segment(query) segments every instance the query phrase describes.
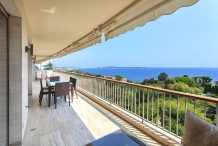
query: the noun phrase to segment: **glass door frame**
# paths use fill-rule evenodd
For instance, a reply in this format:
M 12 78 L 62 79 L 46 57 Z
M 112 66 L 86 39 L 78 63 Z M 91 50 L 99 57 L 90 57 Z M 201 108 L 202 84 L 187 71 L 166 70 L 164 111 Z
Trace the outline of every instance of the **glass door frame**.
M 7 145 L 9 145 L 9 37 L 8 33 L 9 35 L 8 19 L 9 15 L 2 5 L 1 4 L 0 2 L 0 11 L 3 12 L 4 16 L 5 14 L 6 20 L 6 30 L 7 28 L 6 32 L 8 32 L 6 33 L 7 41 L 6 39 L 7 43 L 7 47 L 6 45 L 7 52 L 6 56 L 7 60 L 6 65 L 7 78 L 6 80 L 7 94 L 6 96 L 7 100 L 7 108 L 6 106 L 7 110 L 6 109 L 7 114 L 6 112 L 7 118 L 7 122 L 6 122 L 7 124 L 6 129 Z

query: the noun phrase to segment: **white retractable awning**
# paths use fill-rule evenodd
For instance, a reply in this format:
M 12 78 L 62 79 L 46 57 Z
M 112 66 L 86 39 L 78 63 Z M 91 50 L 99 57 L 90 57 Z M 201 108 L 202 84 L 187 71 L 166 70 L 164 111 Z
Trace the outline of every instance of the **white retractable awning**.
M 19 10 L 25 12 L 25 18 L 27 22 L 29 33 L 31 39 L 30 42 L 34 44 L 34 54 L 36 57 L 36 62 L 38 63 L 66 55 L 80 50 L 96 44 L 97 43 L 101 43 L 101 37 L 104 32 L 106 40 L 111 39 L 130 30 L 132 30 L 137 27 L 145 25 L 147 22 L 155 20 L 161 16 L 170 14 L 182 7 L 189 6 L 194 4 L 199 0 L 14 0 Z

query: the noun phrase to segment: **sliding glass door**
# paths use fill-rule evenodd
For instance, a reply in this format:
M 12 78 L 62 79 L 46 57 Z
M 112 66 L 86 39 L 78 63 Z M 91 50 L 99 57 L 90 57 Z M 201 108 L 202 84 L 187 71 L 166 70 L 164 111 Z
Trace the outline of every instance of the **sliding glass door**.
M 0 145 L 3 146 L 9 144 L 7 143 L 8 141 L 8 41 L 7 24 L 8 20 L 7 19 L 6 13 L 3 13 L 3 8 L 2 10 L 0 6 Z

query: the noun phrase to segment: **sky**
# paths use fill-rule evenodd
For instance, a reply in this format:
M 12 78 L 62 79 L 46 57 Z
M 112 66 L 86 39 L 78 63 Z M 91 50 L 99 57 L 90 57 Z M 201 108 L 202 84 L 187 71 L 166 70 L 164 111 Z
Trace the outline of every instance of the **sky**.
M 150 22 L 142 27 L 138 27 L 135 29 L 105 42 L 103 37 L 101 43 L 82 50 L 57 59 L 53 59 L 53 63 L 54 67 L 104 67 L 108 66 L 127 67 L 218 67 L 218 0 L 200 0 L 198 3 L 190 7 L 181 8 L 171 15 L 162 16 L 155 21 Z

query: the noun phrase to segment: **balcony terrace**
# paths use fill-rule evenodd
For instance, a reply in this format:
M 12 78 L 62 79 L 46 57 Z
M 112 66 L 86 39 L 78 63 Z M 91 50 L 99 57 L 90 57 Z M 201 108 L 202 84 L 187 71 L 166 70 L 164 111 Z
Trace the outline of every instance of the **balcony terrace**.
M 150 145 L 180 145 L 181 141 L 181 138 L 179 134 L 183 129 L 179 129 L 179 124 L 184 123 L 181 118 L 185 118 L 181 113 L 181 104 L 179 99 L 185 99 L 185 104 L 183 108 L 188 109 L 187 103 L 192 99 L 193 107 L 195 109 L 191 109 L 196 115 L 196 106 L 199 106 L 199 101 L 204 101 L 205 118 L 206 120 L 206 113 L 207 103 L 217 103 L 217 99 L 163 89 L 117 81 L 89 76 L 73 73 L 58 71 L 53 71 L 52 75 L 59 76 L 63 79 L 69 80 L 70 76 L 77 78 L 77 90 L 79 93 L 79 99 L 75 96 L 73 102 L 70 107 L 59 98 L 58 107 L 55 111 L 54 104 L 51 105 L 51 107 L 47 107 L 48 98 L 44 98 L 41 108 L 38 103 L 39 85 L 39 81 L 33 81 L 33 97 L 31 101 L 31 105 L 29 118 L 27 126 L 27 130 L 23 145 L 40 145 L 45 144 L 51 145 L 55 144 L 76 145 L 84 145 L 92 142 L 95 140 L 114 132 L 119 129 L 123 129 L 144 143 Z M 172 117 L 172 106 L 173 98 L 177 100 L 177 110 L 176 117 Z M 173 120 L 176 120 L 176 125 L 171 124 Z M 176 126 L 175 131 L 172 130 L 172 126 Z M 153 118 L 159 119 L 155 123 Z M 170 123 L 165 123 L 167 118 Z M 143 91 L 147 90 L 147 94 Z
M 35 145 L 75 145 L 75 146 L 88 144 L 93 141 L 109 134 L 119 129 L 123 129 L 128 132 L 135 135 L 139 139 L 145 143 L 149 145 L 162 145 L 144 133 L 135 128 L 131 125 L 109 111 L 101 106 L 97 104 L 88 98 L 81 94 L 78 94 L 79 97 L 74 97 L 74 100 L 70 107 L 60 99 L 58 101 L 58 108 L 54 109 L 53 101 L 50 108 L 47 105 L 48 98 L 44 95 L 42 106 L 39 106 L 39 101 L 38 95 L 40 90 L 40 86 L 39 81 L 33 81 L 33 95 L 30 101 L 31 108 L 29 110 L 29 117 L 27 127 L 23 144 L 24 146 Z
M 103 137 L 120 129 L 148 145 L 180 145 L 185 116 L 185 112 L 181 112 L 181 108 L 185 111 L 190 108 L 194 114 L 198 114 L 197 108 L 202 108 L 203 114 L 203 118 L 218 126 L 218 100 L 214 98 L 189 94 L 146 86 L 122 82 L 78 74 L 62 72 L 53 72 L 53 75 L 57 75 L 64 79 L 69 80 L 69 76 L 77 79 L 77 90 L 79 93 L 79 99 L 75 98 L 70 107 L 62 101 L 58 99 L 58 107 L 55 111 L 54 104 L 47 108 L 47 103 L 48 99 L 44 97 L 42 106 L 39 106 L 39 94 L 40 90 L 38 81 L 33 81 L 33 64 L 38 64 L 56 58 L 62 57 L 102 42 L 103 33 L 106 41 L 157 19 L 162 16 L 171 14 L 180 8 L 194 5 L 198 0 L 119 0 L 95 0 L 89 1 L 73 0 L 66 0 L 63 2 L 56 0 L 51 1 L 47 0 L 42 2 L 37 0 L 0 0 L 0 67 L 0 145 L 22 145 L 26 146 L 33 145 L 84 145 Z M 213 110 L 213 120 L 207 117 L 208 103 Z M 171 106 L 172 101 L 176 106 Z

